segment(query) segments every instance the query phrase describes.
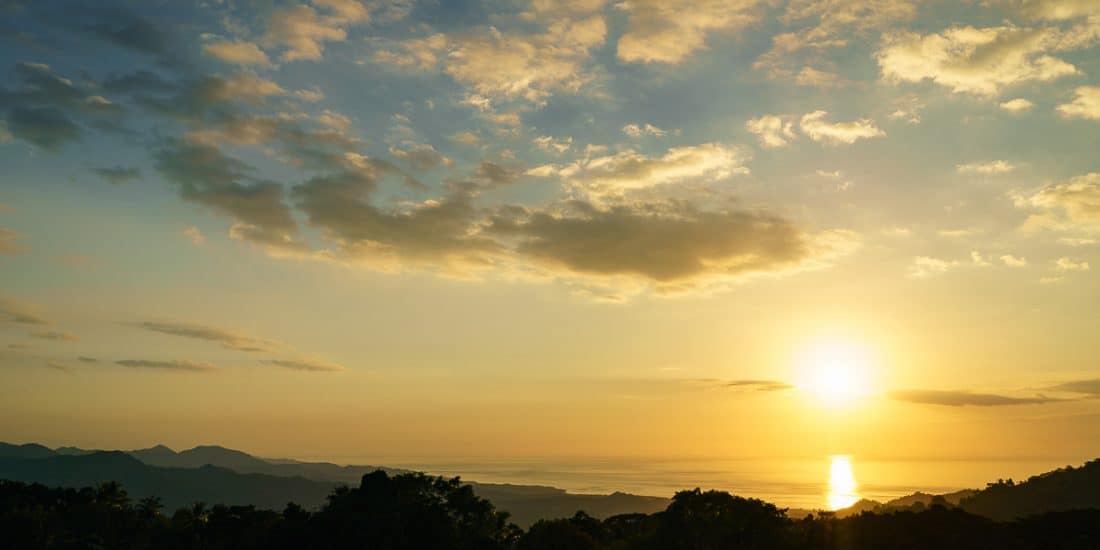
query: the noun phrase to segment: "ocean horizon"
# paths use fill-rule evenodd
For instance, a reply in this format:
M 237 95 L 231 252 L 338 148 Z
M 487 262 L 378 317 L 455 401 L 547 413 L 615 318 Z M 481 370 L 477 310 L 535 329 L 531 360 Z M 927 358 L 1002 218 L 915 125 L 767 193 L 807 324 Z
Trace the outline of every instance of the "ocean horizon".
M 367 464 L 414 470 L 473 482 L 547 486 L 583 494 L 605 494 L 620 492 L 649 496 L 670 497 L 678 491 L 696 488 L 721 490 L 742 496 L 761 499 L 786 508 L 811 509 L 832 509 L 864 498 L 883 502 L 918 492 L 941 494 L 966 489 L 980 489 L 999 479 L 1020 480 L 1068 465 L 1079 466 L 1089 458 L 965 459 L 865 459 L 850 455 L 828 455 L 817 458 L 766 459 L 762 458 L 725 459 L 519 458 L 442 458 L 388 457 L 311 459 L 346 464 Z M 837 481 L 838 460 L 843 481 Z

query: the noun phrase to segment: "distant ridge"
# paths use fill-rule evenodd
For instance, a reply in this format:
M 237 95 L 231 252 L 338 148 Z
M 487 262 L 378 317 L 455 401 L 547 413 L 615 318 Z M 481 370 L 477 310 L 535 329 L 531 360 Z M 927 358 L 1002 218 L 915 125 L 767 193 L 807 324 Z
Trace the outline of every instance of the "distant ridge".
M 291 501 L 314 507 L 320 505 L 336 484 L 314 481 L 299 477 L 293 478 L 241 473 L 209 465 L 198 468 L 164 468 L 147 465 L 128 453 L 117 451 L 98 451 L 80 455 L 57 455 L 39 458 L 0 457 L 0 478 L 29 483 L 34 482 L 49 486 L 70 487 L 92 486 L 107 481 L 116 481 L 124 485 L 133 497 L 159 496 L 170 510 L 196 502 L 236 504 L 253 504 L 261 508 L 280 509 Z
M 280 509 L 290 500 L 311 509 L 320 506 L 328 494 L 339 485 L 358 486 L 363 475 L 381 469 L 392 475 L 411 472 L 407 470 L 370 466 L 342 466 L 334 464 L 262 459 L 237 450 L 211 445 L 201 446 L 178 452 L 164 445 L 129 451 L 93 451 L 70 447 L 53 450 L 38 444 L 15 445 L 0 443 L 0 478 L 65 487 L 83 487 L 106 481 L 119 481 L 134 497 L 159 496 L 170 509 L 196 502 L 234 504 L 253 504 L 261 508 Z M 606 495 L 571 494 L 559 488 L 526 485 L 466 483 L 473 486 L 477 494 L 492 501 L 497 508 L 510 512 L 518 525 L 525 526 L 537 520 L 570 517 L 579 509 L 600 518 L 626 513 L 650 513 L 664 510 L 670 499 L 621 493 Z
M 43 458 L 51 456 L 57 453 L 47 447 L 37 444 L 32 443 L 17 445 L 0 442 L 0 456 L 20 458 Z
M 1010 480 L 991 483 L 984 489 L 962 500 L 959 504 L 966 511 L 999 520 L 1008 520 L 1046 512 L 1081 509 L 1100 509 L 1100 458 L 1078 467 L 1070 466 L 1031 477 L 1025 481 L 1016 483 Z

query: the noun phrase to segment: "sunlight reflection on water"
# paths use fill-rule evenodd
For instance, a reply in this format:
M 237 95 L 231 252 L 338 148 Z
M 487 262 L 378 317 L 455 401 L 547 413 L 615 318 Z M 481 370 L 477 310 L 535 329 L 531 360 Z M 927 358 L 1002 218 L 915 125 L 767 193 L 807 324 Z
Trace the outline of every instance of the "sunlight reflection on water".
M 740 496 L 760 498 L 784 507 L 812 510 L 830 506 L 829 493 L 852 493 L 857 499 L 864 498 L 883 502 L 919 491 L 936 494 L 977 487 L 999 477 L 1025 478 L 1036 473 L 1081 462 L 1082 456 L 1036 459 L 891 459 L 846 456 L 855 488 L 851 491 L 830 489 L 834 457 L 826 455 L 810 458 L 650 459 L 591 457 L 582 458 L 508 457 L 409 457 L 405 456 L 295 457 L 302 459 L 330 461 L 345 464 L 378 464 L 424 471 L 435 475 L 458 476 L 471 481 L 551 486 L 577 493 L 604 494 L 620 491 L 641 495 L 670 497 L 677 491 L 696 487 L 726 491 Z
M 858 487 L 852 468 L 850 457 L 845 455 L 832 455 L 830 459 L 829 479 L 827 501 L 829 510 L 836 510 L 850 506 L 859 500 Z

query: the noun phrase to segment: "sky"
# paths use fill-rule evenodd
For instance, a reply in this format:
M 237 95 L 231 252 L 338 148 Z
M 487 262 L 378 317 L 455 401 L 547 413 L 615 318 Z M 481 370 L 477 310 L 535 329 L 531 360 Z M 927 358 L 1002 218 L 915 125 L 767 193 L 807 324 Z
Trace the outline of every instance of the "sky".
M 104 448 L 220 444 L 272 457 L 813 457 L 839 453 L 881 458 L 1097 457 L 1100 453 L 1100 282 L 1100 4 L 1094 1 L 670 0 L 394 1 L 7 2 L 0 10 L 0 440 Z

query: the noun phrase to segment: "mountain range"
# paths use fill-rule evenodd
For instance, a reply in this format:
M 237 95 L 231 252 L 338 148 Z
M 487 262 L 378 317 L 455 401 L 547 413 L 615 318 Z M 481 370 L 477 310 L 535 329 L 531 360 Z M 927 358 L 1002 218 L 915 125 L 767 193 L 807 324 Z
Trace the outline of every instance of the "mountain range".
M 260 508 L 281 509 L 290 501 L 308 508 L 317 508 L 338 485 L 357 486 L 363 475 L 381 469 L 391 475 L 410 472 L 406 470 L 366 465 L 343 466 L 331 463 L 259 458 L 240 451 L 217 446 L 201 446 L 178 452 L 162 445 L 131 451 L 106 451 L 64 447 L 54 449 L 34 443 L 19 445 L 0 443 L 0 478 L 30 483 L 35 482 L 50 486 L 83 487 L 106 481 L 118 481 L 135 498 L 158 495 L 169 510 L 196 502 L 255 505 Z M 616 492 L 608 495 L 574 494 L 555 487 L 467 482 L 474 487 L 475 492 L 510 514 L 517 525 L 526 526 L 539 519 L 570 517 L 579 509 L 600 518 L 627 513 L 653 513 L 668 507 L 669 499 Z

